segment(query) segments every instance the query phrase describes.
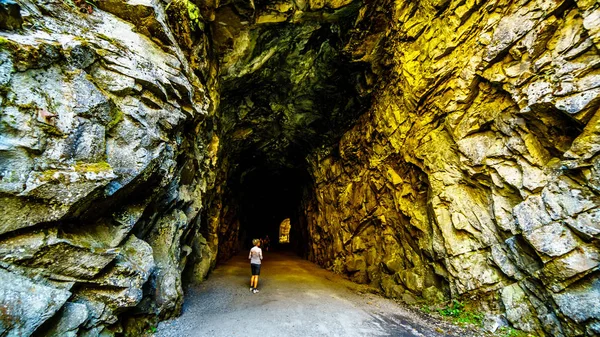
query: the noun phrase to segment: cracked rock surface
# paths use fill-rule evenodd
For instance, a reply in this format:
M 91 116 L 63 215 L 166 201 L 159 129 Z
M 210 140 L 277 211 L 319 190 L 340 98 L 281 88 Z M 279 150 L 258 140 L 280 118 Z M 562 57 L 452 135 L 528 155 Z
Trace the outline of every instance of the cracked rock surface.
M 0 31 L 0 110 L 0 278 L 3 289 L 0 293 L 0 335 L 29 336 L 35 331 L 36 336 L 111 336 L 118 334 L 138 335 L 148 322 L 178 314 L 182 301 L 182 273 L 194 240 L 203 240 L 195 246 L 204 247 L 205 266 L 196 270 L 195 277 L 202 280 L 214 262 L 216 239 L 188 235 L 198 230 L 202 195 L 211 187 L 209 143 L 213 133 L 197 133 L 212 117 L 214 84 L 201 81 L 192 69 L 187 55 L 194 52 L 178 44 L 166 20 L 165 6 L 155 1 L 100 2 L 91 10 L 77 2 L 49 1 L 41 2 L 19 1 L 23 24 L 21 30 Z M 143 322 L 141 327 L 129 322 Z
M 136 336 L 181 312 L 184 285 L 202 282 L 217 261 L 231 258 L 247 240 L 249 219 L 261 221 L 266 213 L 291 217 L 291 239 L 308 259 L 388 296 L 408 302 L 466 300 L 498 320 L 540 336 L 594 336 L 600 334 L 600 4 L 591 0 L 462 1 L 252 0 L 162 0 L 34 1 L 0 1 L 0 336 Z
M 463 2 L 459 1 L 387 2 L 387 8 L 394 8 L 385 31 L 385 46 L 391 66 L 374 91 L 374 103 L 354 127 L 343 135 L 335 151 L 316 151 L 309 158 L 315 193 L 305 201 L 311 259 L 362 283 L 370 283 L 392 297 L 418 295 L 430 300 L 459 297 L 476 299 L 482 310 L 500 312 L 517 328 L 548 336 L 598 335 L 598 304 L 592 299 L 598 296 L 599 241 L 597 220 L 599 204 L 597 131 L 600 102 L 598 75 L 598 3 L 586 1 Z M 378 52 L 376 48 L 364 50 L 364 45 L 357 48 L 367 54 Z M 373 21 L 367 14 L 358 20 Z

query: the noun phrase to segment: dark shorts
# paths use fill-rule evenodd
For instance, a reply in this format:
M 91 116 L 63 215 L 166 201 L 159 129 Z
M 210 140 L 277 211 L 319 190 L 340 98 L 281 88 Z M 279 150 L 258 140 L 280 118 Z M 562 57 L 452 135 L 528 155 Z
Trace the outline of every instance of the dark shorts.
M 251 264 L 252 275 L 260 275 L 260 269 L 261 265 L 259 264 Z

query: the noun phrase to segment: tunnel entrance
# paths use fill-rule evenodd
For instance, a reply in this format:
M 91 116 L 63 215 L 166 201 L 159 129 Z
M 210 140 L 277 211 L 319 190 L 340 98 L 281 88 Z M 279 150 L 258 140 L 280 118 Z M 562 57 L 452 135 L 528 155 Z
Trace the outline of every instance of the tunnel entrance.
M 317 16 L 280 22 L 263 22 L 254 15 L 268 9 L 261 1 L 243 11 L 238 1 L 219 7 L 211 29 L 215 53 L 219 61 L 219 91 L 221 98 L 217 113 L 221 140 L 222 185 L 219 207 L 220 216 L 219 253 L 221 262 L 233 255 L 232 249 L 248 249 L 253 238 L 270 237 L 273 244 L 278 242 L 281 221 L 290 218 L 289 246 L 305 257 L 308 250 L 307 226 L 302 208 L 303 199 L 314 194 L 308 157 L 318 151 L 335 148 L 342 134 L 352 126 L 370 103 L 367 83 L 372 83 L 369 62 L 355 59 L 344 50 L 352 36 L 352 28 L 361 6 L 357 3 L 331 11 L 325 17 Z

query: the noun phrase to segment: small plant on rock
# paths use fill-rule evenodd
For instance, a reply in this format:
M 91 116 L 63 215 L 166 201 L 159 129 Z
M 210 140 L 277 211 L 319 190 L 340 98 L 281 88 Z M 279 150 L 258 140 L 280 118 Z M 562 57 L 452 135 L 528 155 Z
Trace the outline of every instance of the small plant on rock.
M 483 322 L 484 315 L 482 313 L 465 309 L 465 304 L 455 299 L 451 304 L 442 309 L 438 309 L 438 313 L 443 316 L 447 317 L 451 317 L 455 323 L 462 325 L 466 324 L 470 324 L 478 326 L 482 326 Z
M 444 308 L 440 309 L 438 309 L 439 314 L 443 316 L 458 317 L 461 313 L 464 307 L 464 304 L 455 299 L 452 302 L 452 304 Z
M 535 335 L 519 330 L 515 329 L 511 327 L 501 327 L 498 331 L 498 335 L 496 336 L 503 337 L 535 337 Z

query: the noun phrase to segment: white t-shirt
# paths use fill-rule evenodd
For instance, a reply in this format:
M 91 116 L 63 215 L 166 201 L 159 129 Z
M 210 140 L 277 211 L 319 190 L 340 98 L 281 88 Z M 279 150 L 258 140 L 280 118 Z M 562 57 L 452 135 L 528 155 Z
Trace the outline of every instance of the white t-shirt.
M 249 259 L 251 260 L 250 263 L 253 264 L 261 264 L 261 261 L 263 257 L 261 248 L 255 246 L 250 250 Z

